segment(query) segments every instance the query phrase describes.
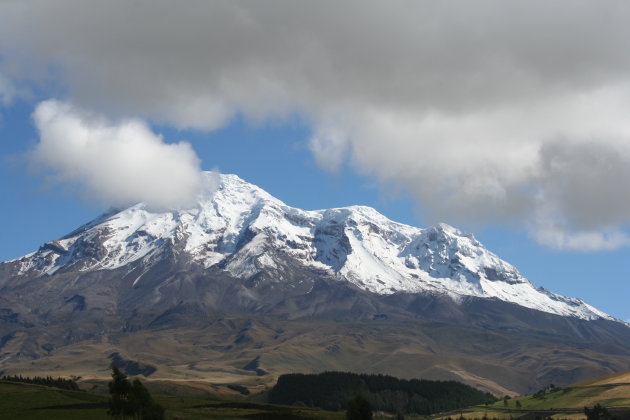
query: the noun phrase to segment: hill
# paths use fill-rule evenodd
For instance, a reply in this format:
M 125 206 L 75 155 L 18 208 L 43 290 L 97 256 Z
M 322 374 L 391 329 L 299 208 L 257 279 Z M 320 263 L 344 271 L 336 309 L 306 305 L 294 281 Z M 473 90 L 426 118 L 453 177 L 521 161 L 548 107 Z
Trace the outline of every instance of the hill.
M 550 416 L 555 419 L 565 419 L 579 420 L 587 418 L 583 413 L 584 407 L 592 407 L 598 403 L 620 419 L 630 418 L 630 371 L 621 373 L 605 376 L 563 387 L 548 387 L 540 390 L 536 394 L 512 398 L 507 400 L 507 405 L 503 400 L 488 406 L 479 406 L 466 410 L 433 416 L 437 419 L 443 419 L 449 417 L 459 417 L 461 413 L 466 419 L 481 418 L 484 414 L 491 418 L 504 419 L 531 419 Z

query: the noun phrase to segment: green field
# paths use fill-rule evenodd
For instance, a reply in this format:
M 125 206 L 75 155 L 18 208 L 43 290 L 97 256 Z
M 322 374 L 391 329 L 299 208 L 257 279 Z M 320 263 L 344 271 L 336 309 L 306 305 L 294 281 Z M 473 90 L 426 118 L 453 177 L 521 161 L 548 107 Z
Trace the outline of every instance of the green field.
M 69 419 L 108 419 L 107 413 L 107 398 L 89 393 L 62 390 L 35 385 L 4 382 L 0 382 L 0 417 L 8 419 L 40 419 L 44 420 Z
M 69 391 L 35 385 L 4 382 L 0 382 L 0 418 L 16 420 L 25 419 L 59 420 L 110 419 L 107 413 L 107 396 L 83 392 Z M 166 409 L 166 419 L 185 419 L 265 420 L 293 420 L 344 419 L 344 412 L 334 412 L 298 407 L 291 407 L 236 401 L 219 400 L 199 397 L 182 397 L 154 395 L 155 399 Z
M 630 414 L 630 372 L 612 375 L 553 390 L 538 396 L 522 396 L 509 399 L 506 406 L 503 400 L 489 406 L 472 407 L 470 409 L 434 416 L 435 419 L 442 419 L 447 417 L 458 418 L 462 413 L 465 418 L 481 418 L 485 415 L 490 418 L 509 419 L 544 417 L 548 416 L 557 419 L 586 419 L 582 411 L 585 406 L 591 407 L 597 404 L 604 406 L 619 418 L 628 418 Z
M 553 390 L 538 396 L 522 396 L 509 399 L 506 406 L 502 400 L 489 406 L 481 406 L 430 416 L 431 419 L 459 418 L 461 414 L 468 419 L 487 417 L 499 419 L 530 419 L 551 417 L 555 419 L 584 419 L 583 407 L 599 404 L 606 407 L 619 418 L 630 418 L 630 372 L 595 379 Z M 70 391 L 36 385 L 0 381 L 0 419 L 27 419 L 58 420 L 109 419 L 107 412 L 108 395 L 81 391 Z M 154 398 L 166 409 L 166 419 L 284 420 L 340 420 L 345 417 L 343 412 L 334 412 L 321 410 L 224 399 L 201 395 L 176 396 L 160 395 L 158 389 L 168 390 L 167 384 L 154 384 Z M 379 412 L 374 419 L 392 419 L 393 415 Z M 422 416 L 406 416 L 406 420 L 427 419 Z M 102 392 L 105 388 L 90 385 Z M 193 390 L 183 387 L 179 391 Z

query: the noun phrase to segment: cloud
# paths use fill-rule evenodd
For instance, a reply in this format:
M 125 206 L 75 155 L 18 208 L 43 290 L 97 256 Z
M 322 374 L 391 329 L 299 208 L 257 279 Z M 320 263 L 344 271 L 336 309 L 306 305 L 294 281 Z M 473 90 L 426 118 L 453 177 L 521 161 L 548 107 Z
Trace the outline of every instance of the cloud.
M 69 104 L 50 100 L 38 104 L 33 117 L 41 138 L 31 154 L 31 160 L 35 165 L 44 166 L 52 171 L 55 180 L 77 184 L 85 196 L 108 205 L 126 205 L 142 201 L 156 209 L 169 209 L 191 205 L 202 187 L 202 174 L 199 169 L 199 159 L 188 143 L 167 144 L 140 120 L 126 120 L 116 123 L 109 122 L 102 117 L 77 109 Z
M 15 94 L 14 89 L 12 85 L 6 77 L 5 78 L 1 72 L 0 75 L 0 104 L 4 105 L 8 105 L 12 100 Z
M 540 243 L 552 248 L 559 250 L 568 250 L 584 252 L 588 252 L 606 250 L 613 250 L 630 245 L 630 237 L 623 232 L 617 231 L 569 231 L 564 227 L 554 225 L 553 222 L 546 224 L 541 223 L 535 226 L 532 230 L 532 236 Z
M 545 143 L 540 151 L 539 171 L 537 175 L 540 181 L 541 196 L 543 200 L 539 205 L 538 209 L 547 209 L 549 213 L 556 213 L 564 216 L 565 223 L 571 227 L 594 229 L 604 224 L 617 225 L 624 223 L 630 215 L 630 162 L 630 139 L 626 137 L 616 140 L 575 142 L 559 141 Z
M 630 143 L 630 48 L 630 4 L 615 0 L 524 0 L 518 1 L 478 0 L 301 2 L 287 1 L 245 2 L 238 1 L 188 2 L 183 6 L 164 1 L 115 1 L 88 3 L 78 0 L 9 2 L 0 5 L 0 52 L 5 70 L 38 84 L 55 77 L 72 102 L 111 116 L 137 115 L 160 123 L 211 130 L 226 124 L 238 113 L 254 120 L 298 115 L 313 126 L 311 148 L 318 163 L 329 171 L 349 163 L 356 171 L 378 177 L 384 186 L 407 189 L 416 197 L 425 220 L 443 220 L 453 223 L 507 223 L 525 226 L 536 240 L 561 248 L 590 248 L 565 239 L 579 237 L 593 249 L 624 245 L 623 230 L 630 220 L 627 172 L 630 162 L 626 144 Z M 551 241 L 544 233 L 551 227 L 564 239 Z
M 493 110 L 471 111 L 465 116 L 431 112 L 416 120 L 398 112 L 366 111 L 344 121 L 344 137 L 335 132 L 329 136 L 324 131 L 311 138 L 315 145 L 311 148 L 322 165 L 335 167 L 343 161 L 342 154 L 356 170 L 377 176 L 385 186 L 405 187 L 422 203 L 426 218 L 464 223 L 519 223 L 530 231 L 531 236 L 541 243 L 560 249 L 586 250 L 607 249 L 628 245 L 628 241 L 618 240 L 623 235 L 620 229 L 630 218 L 630 120 L 624 117 L 623 99 L 630 97 L 630 90 L 621 86 L 615 91 L 604 90 L 590 93 L 588 99 L 569 95 L 540 103 L 506 106 Z M 591 245 L 586 244 L 588 237 L 593 239 Z

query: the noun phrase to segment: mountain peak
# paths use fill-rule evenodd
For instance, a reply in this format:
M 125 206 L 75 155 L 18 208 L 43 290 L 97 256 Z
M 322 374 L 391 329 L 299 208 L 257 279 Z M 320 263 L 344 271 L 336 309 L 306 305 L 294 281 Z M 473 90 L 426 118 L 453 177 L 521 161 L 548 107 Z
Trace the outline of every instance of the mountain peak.
M 243 204 L 262 202 L 266 201 L 275 203 L 277 205 L 285 205 L 281 201 L 271 195 L 259 187 L 244 180 L 237 175 L 233 174 L 224 174 L 212 171 L 204 171 L 205 187 L 201 195 L 199 201 L 199 206 L 207 206 L 209 202 L 224 201 L 230 201 L 239 202 Z

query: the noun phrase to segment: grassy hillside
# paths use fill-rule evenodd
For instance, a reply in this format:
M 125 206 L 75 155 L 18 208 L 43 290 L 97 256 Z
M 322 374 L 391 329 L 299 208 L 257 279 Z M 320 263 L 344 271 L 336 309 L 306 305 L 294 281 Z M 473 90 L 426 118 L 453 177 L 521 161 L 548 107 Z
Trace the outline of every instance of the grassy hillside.
M 0 413 L 8 419 L 40 419 L 44 420 L 81 419 L 107 419 L 107 398 L 103 396 L 82 392 L 63 390 L 35 385 L 0 381 Z
M 243 318 L 234 316 L 206 320 L 204 326 L 180 325 L 176 328 L 154 328 L 122 333 L 111 333 L 65 345 L 60 342 L 49 354 L 42 347 L 55 342 L 50 331 L 45 339 L 32 332 L 17 333 L 2 348 L 3 352 L 22 356 L 6 357 L 0 362 L 0 370 L 8 375 L 81 377 L 108 380 L 112 354 L 156 369 L 147 379 L 155 380 L 246 385 L 250 387 L 271 388 L 280 374 L 295 372 L 316 373 L 326 371 L 348 371 L 358 373 L 382 373 L 405 379 L 420 378 L 440 380 L 456 380 L 498 395 L 530 393 L 547 384 L 566 385 L 597 376 L 628 369 L 630 365 L 630 348 L 607 344 L 605 338 L 596 343 L 561 334 L 562 328 L 547 330 L 532 329 L 515 318 L 503 321 L 505 325 L 494 329 L 418 320 L 409 321 L 385 320 L 362 322 L 319 320 L 287 320 L 263 317 Z M 255 370 L 246 369 L 254 360 L 267 375 L 259 376 Z
M 586 419 L 582 411 L 585 406 L 591 407 L 597 404 L 601 404 L 620 419 L 630 418 L 630 371 L 619 374 L 610 375 L 560 388 L 549 389 L 536 395 L 521 396 L 509 399 L 506 404 L 503 400 L 489 406 L 479 406 L 458 413 L 453 412 L 439 415 L 433 418 L 440 419 L 448 417 L 458 418 L 462 414 L 465 419 L 480 418 L 486 415 L 490 418 L 505 419 L 531 419 L 550 416 L 555 419 Z
M 4 382 L 0 382 L 0 417 L 15 420 L 58 420 L 111 419 L 107 414 L 107 396 L 85 392 L 69 391 L 35 385 Z M 184 420 L 188 419 L 263 420 L 267 419 L 288 420 L 304 420 L 343 419 L 343 413 L 339 413 L 313 409 L 221 400 L 198 397 L 187 397 L 154 395 L 155 399 L 166 409 L 166 418 Z

